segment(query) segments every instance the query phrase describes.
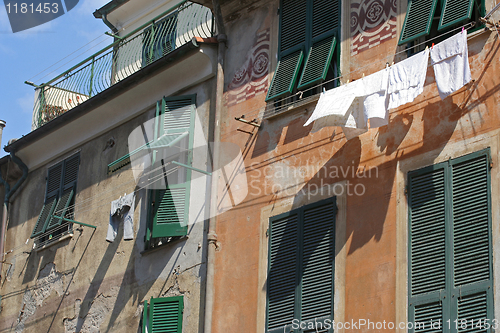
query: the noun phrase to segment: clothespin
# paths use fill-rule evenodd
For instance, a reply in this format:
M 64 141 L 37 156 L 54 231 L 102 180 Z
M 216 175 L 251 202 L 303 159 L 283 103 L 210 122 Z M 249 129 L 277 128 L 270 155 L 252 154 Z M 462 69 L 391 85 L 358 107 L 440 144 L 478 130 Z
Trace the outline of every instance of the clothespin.
M 365 73 L 362 73 L 362 78 L 366 77 L 365 76 Z
M 462 26 L 462 28 L 461 32 L 463 33 L 464 31 L 464 26 Z
M 432 50 L 434 46 L 434 43 L 432 43 L 431 48 Z
M 326 88 L 324 87 L 323 86 L 322 91 L 323 94 L 326 93 Z

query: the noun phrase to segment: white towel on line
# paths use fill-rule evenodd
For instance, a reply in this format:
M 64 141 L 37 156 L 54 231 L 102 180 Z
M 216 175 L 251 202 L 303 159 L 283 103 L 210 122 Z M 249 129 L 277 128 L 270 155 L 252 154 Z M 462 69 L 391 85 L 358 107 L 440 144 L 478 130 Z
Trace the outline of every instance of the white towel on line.
M 387 101 L 388 68 L 378 72 L 361 79 L 328 91 L 321 94 L 320 98 L 313 113 L 304 125 L 307 126 L 314 121 L 313 132 L 327 126 L 342 126 L 348 140 L 361 134 L 367 131 L 367 121 L 369 118 L 371 127 L 378 127 L 388 124 Z
M 439 94 L 442 99 L 461 88 L 466 84 L 471 81 L 471 75 L 468 58 L 467 35 L 467 31 L 462 31 L 449 38 L 442 42 L 435 45 L 430 52 L 431 60 L 435 74 L 435 78 Z
M 424 51 L 414 55 L 390 67 L 389 72 L 389 77 L 388 92 L 389 96 L 388 109 L 392 109 L 413 101 L 417 96 L 423 92 L 424 85 L 426 77 L 429 54 L 429 49 L 426 48 Z

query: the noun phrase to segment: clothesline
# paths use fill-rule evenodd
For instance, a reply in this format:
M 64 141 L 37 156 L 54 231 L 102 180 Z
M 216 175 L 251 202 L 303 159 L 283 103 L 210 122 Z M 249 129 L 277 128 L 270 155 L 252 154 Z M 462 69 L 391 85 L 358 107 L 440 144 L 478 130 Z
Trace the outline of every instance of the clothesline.
M 363 70 L 373 66 L 374 63 L 380 64 L 384 66 L 387 64 L 389 59 L 401 54 L 408 52 L 409 50 L 428 43 L 451 33 L 463 29 L 468 30 L 475 26 L 475 22 L 471 22 L 447 32 L 434 37 L 430 39 L 412 46 L 411 47 L 407 47 L 393 54 L 387 56 L 379 60 L 364 66 L 356 68 L 355 70 L 351 71 L 333 78 L 320 84 L 316 85 L 300 91 L 294 94 L 275 100 L 274 103 L 281 103 L 295 96 L 301 96 L 305 93 L 312 90 L 325 85 L 334 81 L 350 75 L 356 73 L 362 72 Z M 253 115 L 259 116 L 259 113 L 263 112 L 270 113 L 277 110 L 283 109 L 287 107 L 292 106 L 298 102 L 296 101 L 291 101 L 275 107 L 268 108 L 264 107 L 257 108 L 247 112 L 240 117 L 247 119 L 251 119 Z
M 429 56 L 434 70 L 437 87 L 441 99 L 460 89 L 472 80 L 468 58 L 467 33 L 463 28 L 462 31 L 431 47 L 402 61 L 397 64 L 358 80 L 322 93 L 313 113 L 304 126 L 307 126 L 314 121 L 313 131 L 328 126 L 341 126 L 348 140 L 368 131 L 367 121 L 370 120 L 370 128 L 374 128 L 387 125 L 389 117 L 389 110 L 414 101 L 416 97 L 422 93 L 426 79 Z

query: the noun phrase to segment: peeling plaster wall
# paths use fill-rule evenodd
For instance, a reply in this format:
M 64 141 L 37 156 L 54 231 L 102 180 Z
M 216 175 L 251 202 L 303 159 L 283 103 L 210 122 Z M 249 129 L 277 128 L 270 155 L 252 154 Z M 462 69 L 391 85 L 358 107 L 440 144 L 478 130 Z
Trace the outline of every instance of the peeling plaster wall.
M 189 225 L 187 239 L 177 241 L 150 252 L 141 253 L 144 249 L 145 225 L 147 221 L 147 189 L 137 189 L 130 164 L 108 176 L 107 165 L 128 153 L 128 136 L 133 129 L 155 116 L 156 99 L 149 101 L 149 107 L 139 112 L 139 116 L 82 145 L 74 147 L 72 151 L 30 172 L 26 181 L 11 205 L 6 247 L 8 253 L 2 274 L 1 292 L 0 332 L 83 332 L 87 333 L 108 332 L 140 332 L 143 308 L 142 302 L 153 297 L 184 296 L 183 332 L 198 332 L 203 322 L 203 297 L 201 293 L 205 279 L 205 217 L 207 213 L 204 207 L 205 189 L 196 188 L 191 190 L 190 215 L 197 222 Z M 39 251 L 32 250 L 33 242 L 30 237 L 44 201 L 47 169 L 76 151 L 80 153 L 80 164 L 76 192 L 74 220 L 98 226 L 95 231 L 88 227 L 74 226 L 73 236 Z M 134 221 L 134 241 L 124 241 L 122 225 L 114 242 L 110 243 L 105 240 L 109 221 L 110 201 L 136 190 Z M 182 95 L 196 94 L 197 120 L 195 127 L 195 146 L 205 145 L 208 137 L 208 124 L 215 81 L 211 79 L 177 94 Z M 204 158 L 195 157 L 198 167 L 206 167 Z

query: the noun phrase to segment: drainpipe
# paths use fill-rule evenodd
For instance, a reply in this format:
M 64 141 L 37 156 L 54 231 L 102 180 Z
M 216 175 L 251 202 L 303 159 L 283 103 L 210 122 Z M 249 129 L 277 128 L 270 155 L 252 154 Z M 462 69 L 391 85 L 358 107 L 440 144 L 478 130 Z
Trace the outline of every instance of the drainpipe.
M 224 64 L 227 39 L 224 26 L 222 13 L 219 0 L 212 0 L 214 17 L 217 25 L 218 54 L 217 65 L 215 115 L 214 120 L 215 122 L 213 138 L 214 142 L 213 160 L 214 168 L 218 168 L 219 158 L 220 128 L 223 101 L 224 79 Z M 211 333 L 212 329 L 212 324 L 214 293 L 215 253 L 217 245 L 216 222 L 216 216 L 212 216 L 209 221 L 207 260 L 206 298 L 205 303 L 204 328 L 204 333 Z M 212 178 L 211 205 L 211 216 L 217 211 L 217 180 Z
M 9 199 L 20 186 L 24 182 L 28 175 L 28 167 L 16 156 L 13 150 L 10 154 L 11 160 L 18 165 L 21 169 L 23 173 L 21 177 L 11 189 L 7 181 L 8 174 L 4 179 L 0 171 L 0 183 L 4 184 L 5 190 L 5 194 L 3 206 L 3 213 L 1 226 L 0 233 L 0 281 L 3 265 L 5 259 L 4 255 L 5 250 L 4 250 L 6 235 L 7 223 L 8 209 Z

